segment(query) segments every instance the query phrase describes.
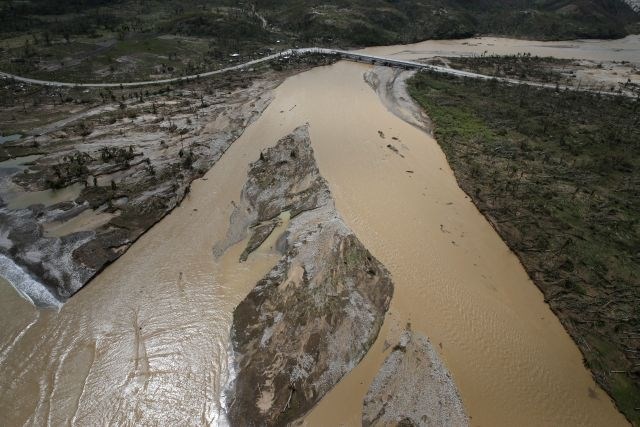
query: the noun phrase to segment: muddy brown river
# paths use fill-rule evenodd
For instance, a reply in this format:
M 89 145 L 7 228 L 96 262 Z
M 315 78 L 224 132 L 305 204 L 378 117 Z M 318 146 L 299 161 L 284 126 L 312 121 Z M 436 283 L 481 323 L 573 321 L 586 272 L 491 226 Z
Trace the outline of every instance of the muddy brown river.
M 211 247 L 225 235 L 233 206 L 244 183 L 249 163 L 259 157 L 259 152 L 307 121 L 321 173 L 328 181 L 340 214 L 368 249 L 392 272 L 396 290 L 385 325 L 367 357 L 303 420 L 306 426 L 360 425 L 363 396 L 386 354 L 385 341 L 393 343 L 406 323 L 431 338 L 456 381 L 473 425 L 626 425 L 626 421 L 584 367 L 579 352 L 513 254 L 458 186 L 442 152 L 434 139 L 390 113 L 362 77 L 370 67 L 343 61 L 332 66 L 319 68 L 288 78 L 276 91 L 274 101 L 201 180 L 195 181 L 187 199 L 58 311 L 35 309 L 4 282 L 0 283 L 0 420 L 2 425 L 90 425 L 102 424 L 224 425 L 220 394 L 229 374 L 227 348 L 232 309 L 280 257 L 273 247 L 286 222 L 243 265 L 237 262 L 245 242 L 237 244 L 215 261 Z M 391 143 L 404 157 L 386 148 Z

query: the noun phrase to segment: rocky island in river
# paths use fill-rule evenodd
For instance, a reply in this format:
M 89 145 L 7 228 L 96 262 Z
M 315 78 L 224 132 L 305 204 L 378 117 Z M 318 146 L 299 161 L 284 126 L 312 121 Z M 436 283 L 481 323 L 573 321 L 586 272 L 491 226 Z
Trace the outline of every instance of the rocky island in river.
M 338 215 L 326 182 L 320 175 L 314 158 L 306 125 L 280 140 L 277 145 L 262 152 L 259 159 L 251 165 L 241 199 L 232 215 L 227 245 L 242 237 L 249 226 L 250 236 L 245 254 L 256 248 L 266 237 L 264 230 L 284 212 L 288 212 L 291 218 L 285 231 L 278 241 L 278 247 L 283 253 L 281 260 L 255 287 L 234 311 L 231 337 L 235 370 L 228 400 L 229 417 L 232 424 L 250 426 L 283 425 L 301 418 L 346 374 L 359 362 L 377 337 L 393 293 L 393 285 L 388 271 L 371 255 Z

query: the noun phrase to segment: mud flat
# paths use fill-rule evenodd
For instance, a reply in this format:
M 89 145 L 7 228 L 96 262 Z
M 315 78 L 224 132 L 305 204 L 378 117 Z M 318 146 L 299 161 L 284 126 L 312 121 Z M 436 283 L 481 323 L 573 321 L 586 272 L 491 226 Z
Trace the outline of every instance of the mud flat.
M 531 53 L 532 55 L 571 59 L 581 59 L 597 61 L 628 61 L 634 63 L 640 63 L 640 35 L 631 35 L 621 39 L 607 40 L 540 41 L 504 38 L 500 37 L 482 37 L 454 40 L 430 40 L 413 44 L 390 46 L 383 46 L 366 48 L 361 50 L 370 54 L 395 56 L 406 59 L 417 59 L 435 56 L 463 56 L 480 55 L 484 53 L 499 55 L 511 55 L 519 53 Z

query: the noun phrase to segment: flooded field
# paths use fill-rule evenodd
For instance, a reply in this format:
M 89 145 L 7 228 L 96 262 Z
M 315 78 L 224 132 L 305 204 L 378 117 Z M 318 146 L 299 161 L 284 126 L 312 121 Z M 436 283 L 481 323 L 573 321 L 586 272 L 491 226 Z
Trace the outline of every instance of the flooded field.
M 222 424 L 221 390 L 228 377 L 228 336 L 233 308 L 280 257 L 273 247 L 287 220 L 244 264 L 237 263 L 245 242 L 238 243 L 216 260 L 211 248 L 225 236 L 231 213 L 246 178 L 248 164 L 259 157 L 259 152 L 307 121 L 320 172 L 328 181 L 339 212 L 367 249 L 391 271 L 396 289 L 385 325 L 367 357 L 305 418 L 304 425 L 360 425 L 363 397 L 386 354 L 384 342 L 393 343 L 406 324 L 430 337 L 454 377 L 473 425 L 625 425 L 625 421 L 582 364 L 581 355 L 515 257 L 459 187 L 438 145 L 430 136 L 389 112 L 363 78 L 370 67 L 345 61 L 290 77 L 275 91 L 275 98 L 260 118 L 247 129 L 203 179 L 195 181 L 186 200 L 132 246 L 130 250 L 58 310 L 37 310 L 5 283 L 0 283 L 0 319 L 5 327 L 0 337 L 0 412 L 4 425 L 77 424 Z M 425 56 L 421 45 L 371 49 L 374 53 Z M 601 56 L 611 41 L 593 45 L 587 50 Z M 459 42 L 430 42 L 469 48 Z
M 69 220 L 62 222 L 55 221 L 51 223 L 44 224 L 45 234 L 48 237 L 52 236 L 61 237 L 72 233 L 94 229 L 105 224 L 110 220 L 117 215 L 104 212 L 96 212 L 92 209 L 88 209 Z

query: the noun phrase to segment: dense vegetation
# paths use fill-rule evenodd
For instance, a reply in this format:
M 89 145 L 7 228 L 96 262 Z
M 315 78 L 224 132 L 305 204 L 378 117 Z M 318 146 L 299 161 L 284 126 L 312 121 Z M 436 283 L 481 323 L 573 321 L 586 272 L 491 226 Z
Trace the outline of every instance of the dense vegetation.
M 640 99 L 618 97 L 500 84 L 495 81 L 465 80 L 421 72 L 410 81 L 410 93 L 427 111 L 434 124 L 436 137 L 446 154 L 460 184 L 520 258 L 529 274 L 543 292 L 547 301 L 580 348 L 597 381 L 611 394 L 622 412 L 637 425 L 640 421 L 640 282 L 640 111 Z
M 631 32 L 640 32 L 640 16 L 621 0 L 445 0 L 256 0 L 252 2 L 231 0 L 0 0 L 0 70 L 39 77 L 88 80 L 125 79 L 193 73 L 223 65 L 231 60 L 240 60 L 264 54 L 272 50 L 299 45 L 317 45 L 347 47 L 413 42 L 433 38 L 457 38 L 486 34 L 543 39 L 603 38 L 621 37 Z

